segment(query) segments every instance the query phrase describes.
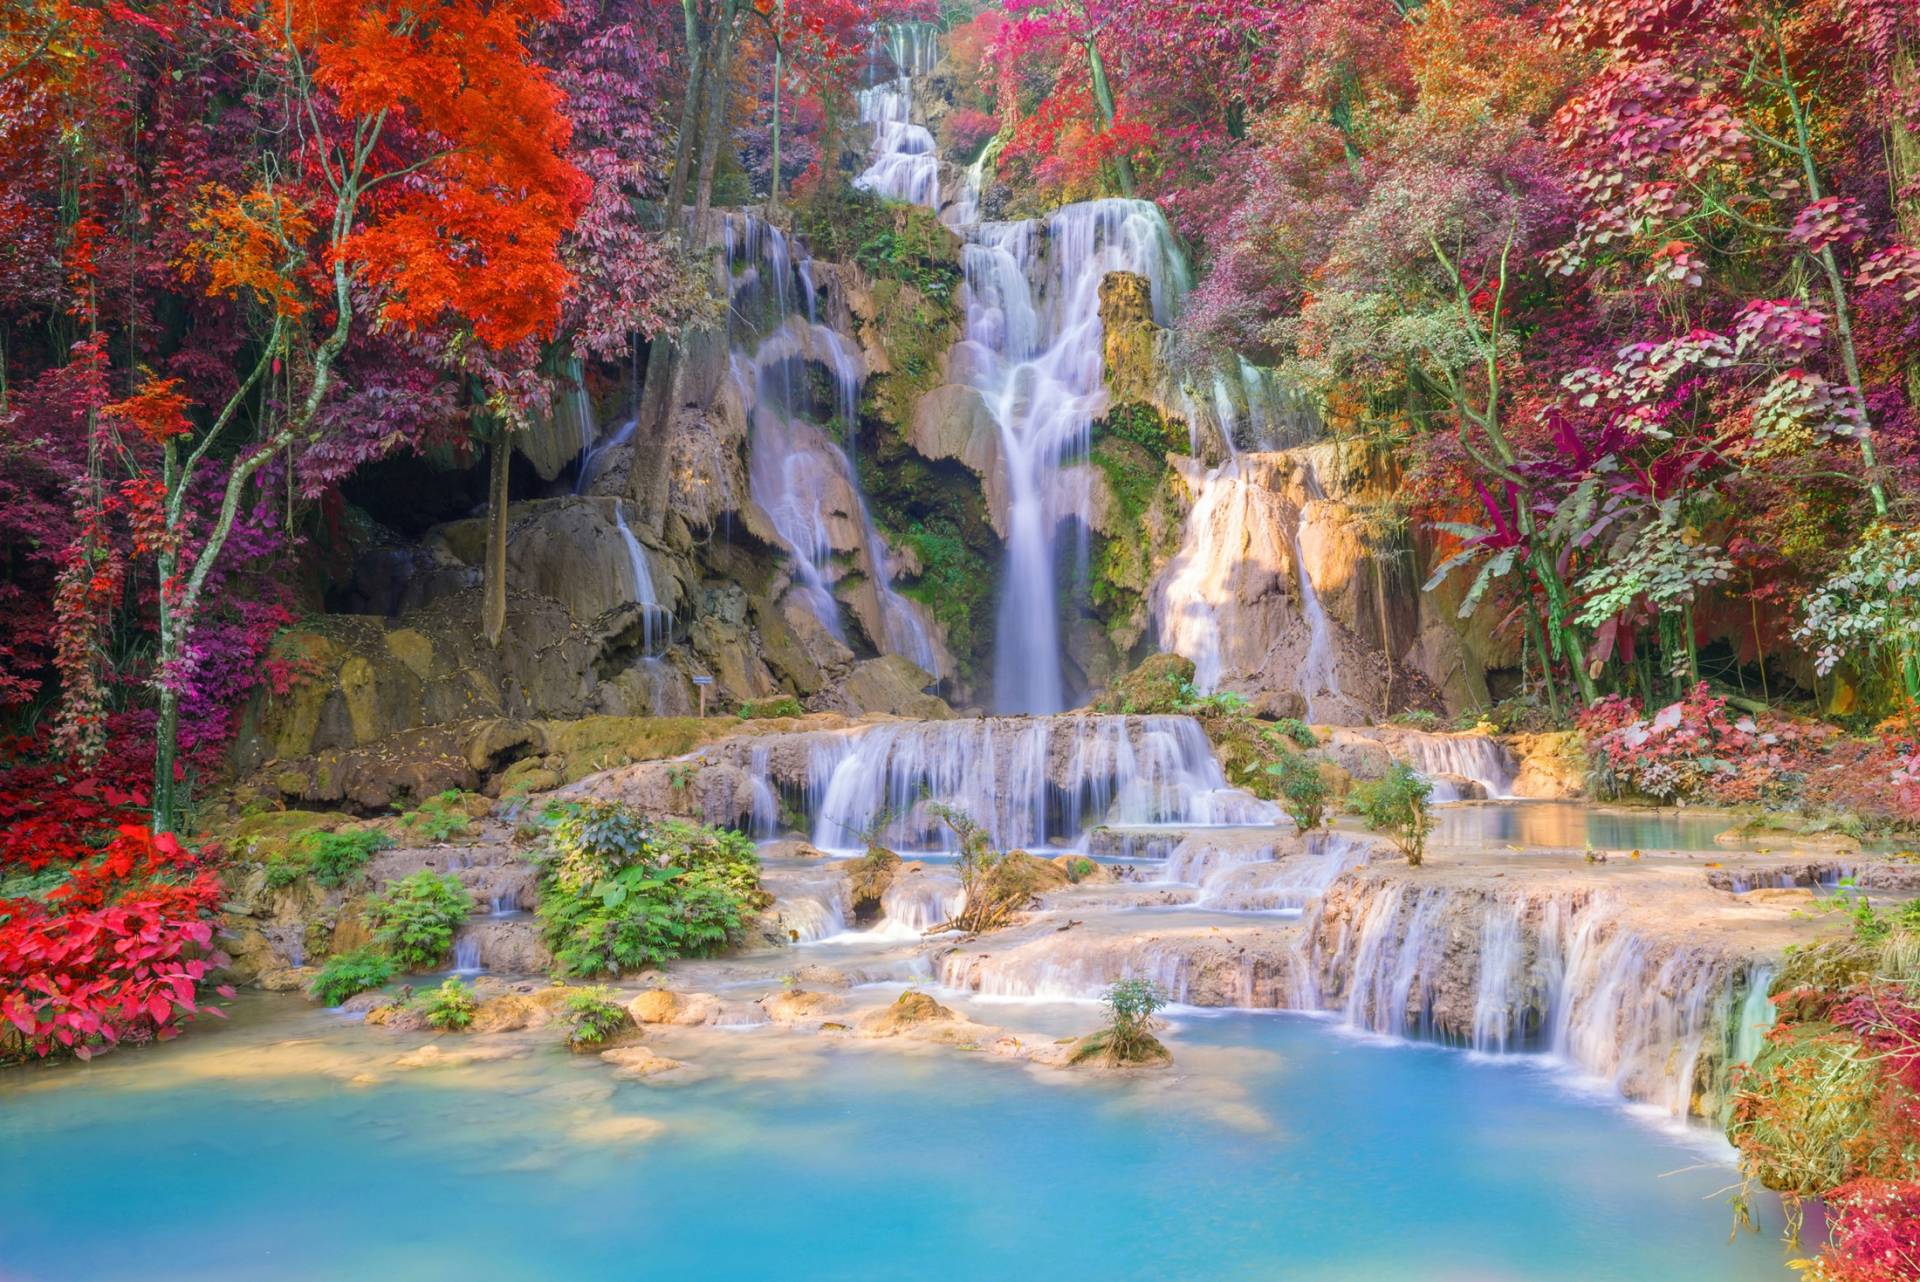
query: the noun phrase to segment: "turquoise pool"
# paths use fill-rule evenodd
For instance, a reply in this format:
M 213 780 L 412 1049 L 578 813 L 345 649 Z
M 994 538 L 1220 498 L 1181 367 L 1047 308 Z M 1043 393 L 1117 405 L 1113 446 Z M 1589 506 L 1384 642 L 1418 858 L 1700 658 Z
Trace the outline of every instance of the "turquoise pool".
M 1242 1015 L 1181 1019 L 1174 1035 L 1177 1070 L 1142 1081 L 1089 1078 L 944 1052 L 916 1055 L 753 1030 L 711 1033 L 706 1079 L 675 1088 L 615 1081 L 603 1064 L 543 1048 L 520 1059 L 351 1083 L 354 1057 L 367 1048 L 392 1056 L 393 1039 L 275 997 L 245 1002 L 234 1025 L 90 1066 L 0 1074 L 0 1277 L 9 1282 L 367 1279 L 433 1282 L 545 1279 L 1087 1279 L 1493 1282 L 1755 1282 L 1789 1277 L 1778 1241 L 1749 1234 L 1727 1243 L 1729 1166 L 1694 1138 L 1667 1135 L 1530 1067 L 1354 1039 L 1312 1019 Z

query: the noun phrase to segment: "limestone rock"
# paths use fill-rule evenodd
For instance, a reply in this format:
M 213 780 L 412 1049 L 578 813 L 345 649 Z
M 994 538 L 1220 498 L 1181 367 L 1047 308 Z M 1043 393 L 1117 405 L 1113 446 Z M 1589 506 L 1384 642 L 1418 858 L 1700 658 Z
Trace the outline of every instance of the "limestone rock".
M 857 663 L 843 680 L 809 701 L 815 710 L 840 712 L 853 716 L 880 714 L 919 720 L 947 719 L 955 715 L 949 705 L 939 697 L 925 692 L 935 679 L 912 661 L 900 655 L 887 655 Z
M 911 989 L 901 994 L 893 1004 L 870 1012 L 859 1020 L 855 1031 L 862 1037 L 879 1038 L 897 1036 L 921 1026 L 941 1022 L 957 1021 L 959 1016 L 924 993 Z
M 840 1004 L 840 999 L 832 994 L 799 990 L 783 990 L 762 998 L 759 1004 L 771 1021 L 778 1023 L 791 1023 L 821 1018 L 835 1010 Z
M 650 989 L 635 996 L 626 1007 L 637 1025 L 660 1024 L 685 1026 L 702 1025 L 710 1022 L 720 1013 L 721 1003 L 716 997 L 706 993 L 684 994 L 664 989 Z
M 605 1050 L 600 1053 L 601 1060 L 615 1067 L 617 1077 L 636 1079 L 646 1079 L 658 1077 L 664 1074 L 683 1074 L 688 1067 L 685 1063 L 659 1054 L 644 1046 L 628 1046 Z
M 1521 763 L 1512 789 L 1517 796 L 1541 799 L 1578 799 L 1587 795 L 1589 768 L 1582 735 L 1574 731 L 1510 736 L 1505 742 Z

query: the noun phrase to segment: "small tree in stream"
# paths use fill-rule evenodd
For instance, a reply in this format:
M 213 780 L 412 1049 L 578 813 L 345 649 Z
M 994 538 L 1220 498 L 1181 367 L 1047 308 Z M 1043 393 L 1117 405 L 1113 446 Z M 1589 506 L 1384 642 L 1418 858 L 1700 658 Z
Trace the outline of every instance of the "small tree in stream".
M 1432 788 L 1431 783 L 1403 763 L 1396 762 L 1382 778 L 1356 785 L 1349 801 L 1349 809 L 1363 818 L 1370 829 L 1387 833 L 1405 856 L 1410 866 L 1418 867 L 1423 863 L 1425 842 L 1432 825 L 1428 801 Z

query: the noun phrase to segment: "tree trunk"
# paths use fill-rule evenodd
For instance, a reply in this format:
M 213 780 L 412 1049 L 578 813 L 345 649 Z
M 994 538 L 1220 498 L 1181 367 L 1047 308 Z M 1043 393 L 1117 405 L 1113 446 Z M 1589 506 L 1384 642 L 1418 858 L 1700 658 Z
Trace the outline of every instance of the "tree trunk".
M 668 225 L 684 241 L 686 233 L 683 213 L 689 181 L 695 161 L 700 123 L 700 110 L 706 70 L 703 42 L 694 0 L 682 0 L 689 69 L 676 146 L 674 165 L 666 199 L 666 217 Z
M 1114 124 L 1116 113 L 1114 101 L 1102 59 L 1094 39 L 1088 38 L 1085 42 L 1093 93 L 1100 116 L 1103 130 L 1110 130 Z M 1134 198 L 1136 191 L 1135 179 L 1129 158 L 1124 154 L 1116 151 L 1113 160 L 1115 174 L 1121 195 L 1129 199 Z
M 776 46 L 773 68 L 771 136 L 771 165 L 769 181 L 769 210 L 777 210 L 780 202 L 781 172 L 781 83 L 783 75 L 783 54 Z
M 178 694 L 169 686 L 163 684 L 159 690 L 151 815 L 151 826 L 154 833 L 171 833 L 177 830 L 178 806 L 174 776 L 177 758 L 178 722 Z
M 706 120 L 702 135 L 694 218 L 694 235 L 699 236 L 712 202 L 712 189 L 719 156 L 727 144 L 726 133 L 731 86 L 730 82 L 735 36 L 737 0 L 725 0 L 711 36 L 713 43 L 706 89 Z
M 491 448 L 492 455 L 488 496 L 488 536 L 485 561 L 485 582 L 483 598 L 483 630 L 489 645 L 497 647 L 503 633 L 506 616 L 506 547 L 509 467 L 512 450 L 510 439 L 503 428 Z

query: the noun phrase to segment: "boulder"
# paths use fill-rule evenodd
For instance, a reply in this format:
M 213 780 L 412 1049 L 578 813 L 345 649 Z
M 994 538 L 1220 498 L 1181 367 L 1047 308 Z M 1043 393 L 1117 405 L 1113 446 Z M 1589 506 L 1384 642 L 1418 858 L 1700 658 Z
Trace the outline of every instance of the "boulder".
M 683 1073 L 688 1068 L 685 1063 L 659 1054 L 644 1046 L 625 1046 L 605 1050 L 600 1053 L 601 1060 L 613 1066 L 617 1077 L 643 1080 L 667 1074 Z
M 720 1012 L 722 1003 L 715 997 L 706 993 L 684 994 L 664 989 L 650 989 L 635 996 L 626 1007 L 636 1023 L 643 1025 L 656 1024 L 690 1026 L 710 1023 Z
M 770 1020 L 776 1023 L 792 1023 L 821 1018 L 840 1006 L 840 999 L 832 994 L 799 990 L 784 990 L 761 998 L 759 1005 Z
M 887 655 L 856 663 L 844 678 L 808 701 L 814 710 L 841 712 L 851 716 L 887 715 L 916 720 L 950 719 L 955 713 L 943 699 L 926 692 L 935 679 L 912 661 L 900 655 Z
M 1583 737 L 1576 730 L 1509 736 L 1505 742 L 1520 763 L 1513 787 L 1514 794 L 1521 797 L 1541 799 L 1578 799 L 1587 795 L 1589 768 Z
M 880 1038 L 896 1036 L 924 1025 L 958 1020 L 959 1016 L 954 1011 L 941 1005 L 927 994 L 911 989 L 903 993 L 892 1005 L 869 1012 L 858 1021 L 857 1032 L 862 1037 Z

